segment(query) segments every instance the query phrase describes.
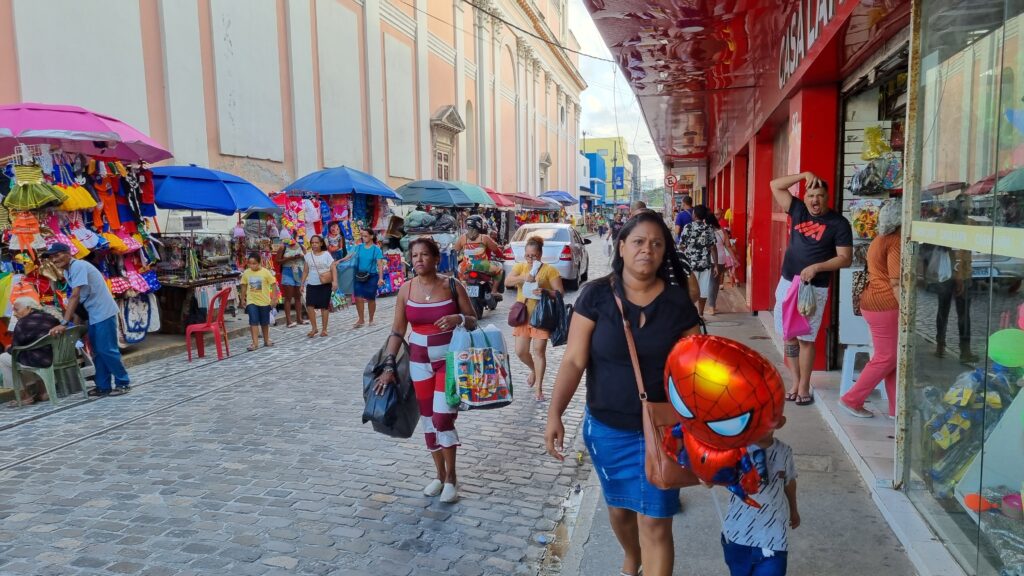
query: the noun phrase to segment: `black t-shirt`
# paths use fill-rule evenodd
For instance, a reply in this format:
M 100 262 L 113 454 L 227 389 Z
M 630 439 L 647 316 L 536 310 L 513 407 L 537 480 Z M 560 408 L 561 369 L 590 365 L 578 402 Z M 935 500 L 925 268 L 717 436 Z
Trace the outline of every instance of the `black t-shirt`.
M 613 241 L 617 241 L 618 234 L 624 226 L 624 222 L 613 220 L 610 224 L 610 228 L 612 239 Z
M 609 282 L 604 279 L 585 285 L 575 304 L 575 312 L 597 323 L 591 338 L 590 356 L 587 367 L 587 407 L 593 417 L 608 426 L 629 430 L 642 430 L 641 405 L 620 315 Z M 668 354 L 684 332 L 698 325 L 698 315 L 686 289 L 670 283 L 650 304 L 642 308 L 624 300 L 623 305 L 631 324 L 648 399 L 654 402 L 667 402 L 663 379 L 664 368 Z M 639 327 L 641 311 L 646 319 L 644 326 Z
M 782 268 L 782 276 L 789 281 L 798 276 L 807 266 L 827 261 L 837 255 L 836 247 L 852 247 L 852 229 L 848 220 L 831 209 L 821 216 L 812 216 L 802 201 L 794 197 L 790 205 L 791 230 L 789 245 L 786 251 Z M 816 275 L 811 284 L 818 287 L 829 287 L 831 272 L 823 272 Z

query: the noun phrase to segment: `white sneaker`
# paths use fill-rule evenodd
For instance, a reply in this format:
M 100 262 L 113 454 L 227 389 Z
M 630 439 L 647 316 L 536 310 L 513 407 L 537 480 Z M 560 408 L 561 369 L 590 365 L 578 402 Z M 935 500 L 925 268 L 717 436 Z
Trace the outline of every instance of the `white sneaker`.
M 426 496 L 433 497 L 438 495 L 442 493 L 443 484 L 440 480 L 434 479 L 424 488 L 423 493 Z
M 440 501 L 443 503 L 452 503 L 458 500 L 459 497 L 456 486 L 457 485 L 449 483 L 445 483 L 441 495 Z

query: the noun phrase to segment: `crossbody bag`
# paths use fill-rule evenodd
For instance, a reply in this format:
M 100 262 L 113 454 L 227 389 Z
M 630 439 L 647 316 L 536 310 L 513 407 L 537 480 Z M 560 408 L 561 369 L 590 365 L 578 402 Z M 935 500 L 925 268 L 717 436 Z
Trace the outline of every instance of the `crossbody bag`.
M 666 431 L 679 423 L 679 417 L 669 402 L 652 402 L 648 401 L 631 327 L 625 315 L 622 302 L 612 284 L 612 291 L 622 319 L 628 349 L 641 402 L 644 440 L 645 444 L 645 471 L 647 479 L 651 484 L 660 489 L 669 489 L 680 488 L 699 484 L 699 479 L 689 470 L 683 467 L 671 457 L 661 446 Z

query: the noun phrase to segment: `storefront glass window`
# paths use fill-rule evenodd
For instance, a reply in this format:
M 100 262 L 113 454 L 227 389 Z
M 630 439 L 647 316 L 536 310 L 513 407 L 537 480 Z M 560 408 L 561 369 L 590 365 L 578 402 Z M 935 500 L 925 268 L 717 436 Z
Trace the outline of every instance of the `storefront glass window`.
M 1022 3 L 1011 0 L 921 0 L 921 55 L 915 130 L 916 185 L 908 192 L 913 219 L 909 254 L 913 263 L 911 309 L 907 311 L 911 351 L 906 368 L 907 433 L 905 443 L 904 485 L 913 502 L 970 575 L 1024 574 L 1024 517 L 1020 505 L 1024 484 L 1024 339 L 1024 299 L 1020 288 L 1024 272 L 1024 98 L 1024 20 Z

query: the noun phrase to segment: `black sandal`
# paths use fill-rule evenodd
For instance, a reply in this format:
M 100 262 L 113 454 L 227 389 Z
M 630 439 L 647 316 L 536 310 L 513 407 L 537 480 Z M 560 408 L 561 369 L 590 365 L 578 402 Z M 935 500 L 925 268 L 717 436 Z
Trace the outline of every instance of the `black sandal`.
M 109 392 L 109 396 L 119 396 L 127 394 L 131 390 L 131 386 L 118 386 Z
M 798 396 L 796 402 L 795 400 L 796 405 L 803 406 L 810 405 L 814 403 L 814 398 L 813 394 L 805 396 L 801 395 Z
M 94 387 L 88 390 L 87 395 L 89 397 L 103 397 L 107 396 L 112 392 L 109 390 L 100 390 Z

